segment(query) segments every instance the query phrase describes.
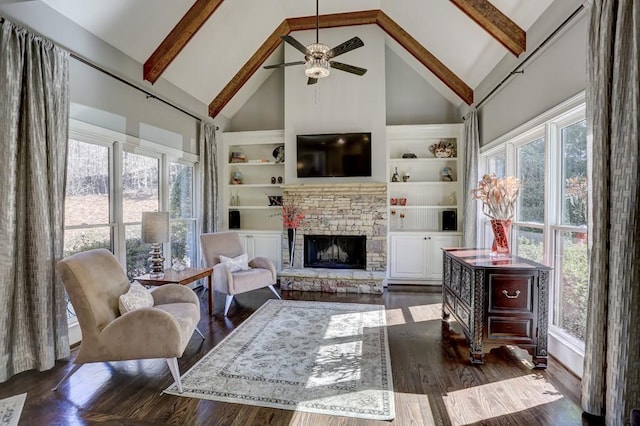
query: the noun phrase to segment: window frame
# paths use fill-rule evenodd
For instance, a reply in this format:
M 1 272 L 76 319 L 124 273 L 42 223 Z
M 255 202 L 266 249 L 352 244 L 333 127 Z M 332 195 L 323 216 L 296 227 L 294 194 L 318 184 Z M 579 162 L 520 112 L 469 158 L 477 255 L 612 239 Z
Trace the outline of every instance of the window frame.
M 562 166 L 562 129 L 585 119 L 585 93 L 583 92 L 568 100 L 491 142 L 480 149 L 479 175 L 485 174 L 488 167 L 488 159 L 498 155 L 502 152 L 506 152 L 505 174 L 517 176 L 517 148 L 534 141 L 543 136 L 545 140 L 545 181 L 544 220 L 543 224 L 513 220 L 512 233 L 519 227 L 529 227 L 543 230 L 543 264 L 556 266 L 556 254 L 558 250 L 557 239 L 561 232 L 587 232 L 587 227 L 577 227 L 562 224 L 562 187 L 557 183 L 561 180 Z M 548 312 L 549 312 L 549 339 L 548 346 L 549 352 L 557 358 L 578 376 L 582 376 L 582 365 L 584 357 L 584 343 L 564 330 L 554 324 L 557 307 L 560 301 L 560 286 L 556 284 L 559 280 L 560 268 L 555 268 L 551 275 Z M 491 239 L 490 228 L 486 226 L 487 220 L 483 214 L 479 214 L 478 241 L 486 241 Z

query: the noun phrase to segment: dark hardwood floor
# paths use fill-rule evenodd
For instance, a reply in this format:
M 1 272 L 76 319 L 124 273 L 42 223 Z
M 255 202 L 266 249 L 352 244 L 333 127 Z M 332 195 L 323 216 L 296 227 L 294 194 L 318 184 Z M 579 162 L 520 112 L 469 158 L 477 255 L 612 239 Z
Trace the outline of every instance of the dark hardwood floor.
M 396 406 L 396 419 L 391 422 L 371 421 L 234 404 L 167 395 L 161 392 L 173 382 L 165 360 L 152 360 L 89 364 L 84 366 L 55 393 L 50 390 L 71 366 L 71 359 L 59 361 L 53 369 L 45 372 L 25 372 L 0 385 L 0 399 L 27 391 L 27 397 L 20 425 L 77 425 L 94 424 L 127 425 L 382 425 L 460 425 L 464 424 L 509 425 L 583 425 L 579 403 L 580 382 L 552 357 L 547 370 L 532 370 L 529 356 L 522 351 L 504 347 L 496 349 L 487 355 L 483 366 L 471 366 L 468 361 L 468 349 L 460 335 L 443 338 L 440 307 L 441 295 L 438 288 L 430 291 L 423 287 L 394 287 L 382 295 L 333 294 L 306 292 L 281 292 L 286 299 L 382 304 L 386 307 Z M 206 315 L 206 295 L 200 294 L 203 314 L 199 327 L 207 338 L 204 342 L 195 334 L 178 364 L 183 373 L 249 316 L 271 295 L 268 288 L 238 296 L 226 319 L 222 315 L 224 297 L 216 297 L 214 317 Z

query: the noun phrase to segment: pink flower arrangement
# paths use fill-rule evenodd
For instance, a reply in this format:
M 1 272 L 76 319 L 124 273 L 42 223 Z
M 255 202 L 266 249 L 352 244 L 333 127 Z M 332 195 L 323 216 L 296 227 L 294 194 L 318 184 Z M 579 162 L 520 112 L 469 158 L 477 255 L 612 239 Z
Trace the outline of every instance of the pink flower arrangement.
M 473 198 L 482 201 L 483 205 L 483 213 L 491 219 L 498 220 L 512 220 L 514 215 L 515 203 L 519 194 L 520 186 L 520 182 L 517 178 L 510 176 L 503 178 L 497 178 L 494 174 L 490 175 L 485 174 L 479 184 L 479 186 L 471 191 Z
M 303 211 L 298 208 L 293 200 L 289 200 L 282 203 L 282 211 L 283 225 L 285 229 L 295 229 L 299 228 L 302 224 L 305 216 Z

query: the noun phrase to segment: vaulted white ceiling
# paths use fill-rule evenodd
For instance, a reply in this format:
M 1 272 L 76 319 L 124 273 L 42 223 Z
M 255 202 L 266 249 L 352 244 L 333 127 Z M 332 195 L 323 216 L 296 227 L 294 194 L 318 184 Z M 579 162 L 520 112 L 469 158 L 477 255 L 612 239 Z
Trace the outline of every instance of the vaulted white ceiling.
M 315 15 L 315 2 L 311 0 L 225 0 L 216 10 L 162 74 L 163 78 L 205 104 L 209 104 L 222 90 L 284 19 Z M 320 15 L 380 9 L 434 55 L 469 86 L 474 89 L 509 51 L 449 0 L 320 0 Z M 195 0 L 41 0 L 52 8 L 143 65 L 193 4 Z M 490 0 L 495 7 L 526 31 L 554 0 Z M 221 112 L 230 118 L 273 71 L 260 69 L 249 80 L 243 89 L 236 94 Z M 422 75 L 453 104 L 457 105 L 463 102 L 451 90 L 434 79 L 429 70 L 423 69 Z M 278 48 L 267 62 L 276 63 L 282 59 L 282 48 Z M 388 45 L 396 52 L 402 49 L 388 36 Z M 416 69 L 412 56 L 400 55 Z M 299 38 L 303 44 L 313 41 Z M 357 35 L 358 28 L 353 26 L 353 34 Z

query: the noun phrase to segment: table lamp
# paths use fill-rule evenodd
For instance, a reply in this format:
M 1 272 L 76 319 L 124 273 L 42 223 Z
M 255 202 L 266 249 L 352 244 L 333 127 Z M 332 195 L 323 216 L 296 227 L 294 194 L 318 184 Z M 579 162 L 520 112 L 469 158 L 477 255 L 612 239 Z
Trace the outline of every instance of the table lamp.
M 150 278 L 161 278 L 164 274 L 164 259 L 162 249 L 162 244 L 170 240 L 169 231 L 169 212 L 142 212 L 142 229 L 141 234 L 143 243 L 151 243 L 152 249 L 150 253 L 149 262 L 151 267 Z

